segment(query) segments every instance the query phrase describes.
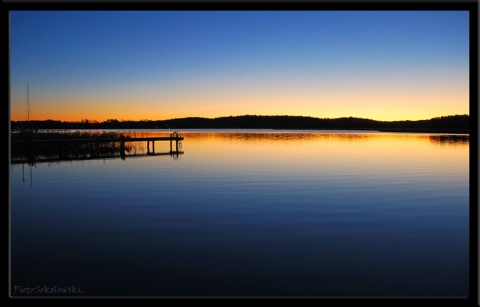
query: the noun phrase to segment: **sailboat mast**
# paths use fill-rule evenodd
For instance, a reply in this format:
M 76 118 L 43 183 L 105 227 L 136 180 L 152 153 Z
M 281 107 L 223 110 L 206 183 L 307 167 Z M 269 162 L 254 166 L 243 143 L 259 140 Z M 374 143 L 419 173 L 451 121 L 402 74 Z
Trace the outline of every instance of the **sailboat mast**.
M 29 95 L 29 84 L 27 81 L 27 121 L 29 121 L 30 111 Z

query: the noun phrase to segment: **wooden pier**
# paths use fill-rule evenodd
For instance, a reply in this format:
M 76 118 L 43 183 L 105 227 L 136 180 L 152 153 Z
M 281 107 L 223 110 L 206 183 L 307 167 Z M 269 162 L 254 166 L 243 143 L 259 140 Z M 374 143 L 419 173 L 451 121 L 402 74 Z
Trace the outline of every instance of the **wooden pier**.
M 95 158 L 100 157 L 99 152 L 99 144 L 110 143 L 119 144 L 120 154 L 121 159 L 125 159 L 125 143 L 130 142 L 146 142 L 147 155 L 169 155 L 176 157 L 184 152 L 181 151 L 181 141 L 185 139 L 176 132 L 164 137 L 128 137 L 106 138 L 99 138 L 63 139 L 15 140 L 10 141 L 12 145 L 25 145 L 28 147 L 29 155 L 28 161 L 36 161 L 33 148 L 37 145 L 46 145 L 53 148 L 57 148 L 58 160 L 63 160 L 67 151 L 67 145 L 73 145 L 88 144 L 91 158 Z M 163 142 L 168 141 L 170 144 L 170 152 L 155 153 L 155 142 Z M 152 146 L 150 147 L 150 142 Z

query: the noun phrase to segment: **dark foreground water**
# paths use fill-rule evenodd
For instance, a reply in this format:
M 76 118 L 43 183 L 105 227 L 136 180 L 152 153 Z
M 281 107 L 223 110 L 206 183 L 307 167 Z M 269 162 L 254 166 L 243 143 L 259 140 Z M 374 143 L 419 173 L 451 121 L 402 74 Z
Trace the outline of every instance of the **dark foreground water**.
M 206 296 L 423 297 L 465 297 L 469 295 L 469 137 L 416 134 L 384 134 L 380 133 L 240 131 L 182 132 L 184 154 L 175 159 L 170 156 L 140 156 L 114 159 L 10 165 L 11 211 L 11 296 Z M 169 150 L 169 143 L 156 143 L 155 151 Z

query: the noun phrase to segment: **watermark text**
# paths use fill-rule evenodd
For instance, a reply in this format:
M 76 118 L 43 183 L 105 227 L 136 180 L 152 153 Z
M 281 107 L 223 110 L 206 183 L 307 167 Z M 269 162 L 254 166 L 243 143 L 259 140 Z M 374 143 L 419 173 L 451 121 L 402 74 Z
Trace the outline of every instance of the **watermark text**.
M 83 292 L 80 287 L 76 286 L 67 286 L 63 287 L 57 286 L 50 286 L 45 285 L 41 286 L 28 287 L 24 286 L 12 286 L 12 296 L 31 295 L 58 295 L 64 294 L 62 295 L 68 294 L 75 295 L 82 294 Z

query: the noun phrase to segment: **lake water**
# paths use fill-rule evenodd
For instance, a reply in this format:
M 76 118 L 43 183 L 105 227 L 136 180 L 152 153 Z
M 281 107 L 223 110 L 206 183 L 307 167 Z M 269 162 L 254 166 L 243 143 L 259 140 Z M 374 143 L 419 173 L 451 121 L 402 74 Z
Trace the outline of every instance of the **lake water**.
M 181 155 L 141 155 L 146 145 L 139 144 L 135 155 L 124 158 L 28 164 L 10 164 L 11 292 L 12 296 L 142 296 L 157 297 L 184 296 L 285 297 L 467 297 L 469 293 L 469 136 L 341 131 L 217 131 L 195 131 L 179 131 L 184 138 Z M 169 151 L 169 142 L 155 142 L 155 152 Z M 145 131 L 136 135 L 169 135 L 170 131 Z

